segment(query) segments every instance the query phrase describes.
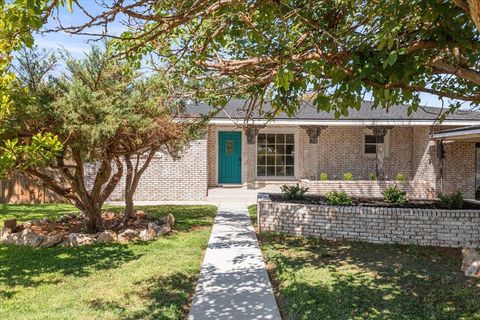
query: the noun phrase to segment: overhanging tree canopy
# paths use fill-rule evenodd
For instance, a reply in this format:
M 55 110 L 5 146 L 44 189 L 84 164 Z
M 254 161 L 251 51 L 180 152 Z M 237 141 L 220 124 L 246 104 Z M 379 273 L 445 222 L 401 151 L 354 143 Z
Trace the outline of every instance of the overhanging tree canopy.
M 346 113 L 349 108 L 358 108 L 366 93 L 370 93 L 376 104 L 385 107 L 398 103 L 411 103 L 413 111 L 420 103 L 419 93 L 433 94 L 443 98 L 455 99 L 450 105 L 450 113 L 466 101 L 476 108 L 480 102 L 479 43 L 480 13 L 480 1 L 476 0 L 405 0 L 275 1 L 204 0 L 158 1 L 102 1 L 102 12 L 98 14 L 89 13 L 78 3 L 80 12 L 86 12 L 89 20 L 85 25 L 69 26 L 62 25 L 60 29 L 73 33 L 94 33 L 92 27 L 103 27 L 101 36 L 111 36 L 120 40 L 119 45 L 125 55 L 135 59 L 152 52 L 163 57 L 179 70 L 207 79 L 212 76 L 228 79 L 230 92 L 250 94 L 257 99 L 271 99 L 277 109 L 294 115 L 300 99 L 308 92 L 313 92 L 313 102 L 317 109 L 334 112 L 339 116 Z M 120 36 L 108 35 L 108 25 L 123 17 L 129 29 Z M 208 98 L 208 91 L 200 93 L 201 98 Z

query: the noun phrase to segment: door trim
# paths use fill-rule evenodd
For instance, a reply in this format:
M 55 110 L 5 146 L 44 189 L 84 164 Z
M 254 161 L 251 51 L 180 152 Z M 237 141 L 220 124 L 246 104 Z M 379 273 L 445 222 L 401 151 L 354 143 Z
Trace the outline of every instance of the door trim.
M 244 169 L 243 144 L 243 132 L 234 130 L 221 130 L 217 129 L 216 134 L 216 147 L 215 145 L 216 151 L 216 182 L 217 186 L 227 185 L 230 186 L 242 186 L 244 181 L 243 176 Z M 239 141 L 240 151 L 240 183 L 228 183 L 220 182 L 220 148 L 219 150 L 220 142 L 220 133 L 239 133 L 240 137 L 240 143 Z

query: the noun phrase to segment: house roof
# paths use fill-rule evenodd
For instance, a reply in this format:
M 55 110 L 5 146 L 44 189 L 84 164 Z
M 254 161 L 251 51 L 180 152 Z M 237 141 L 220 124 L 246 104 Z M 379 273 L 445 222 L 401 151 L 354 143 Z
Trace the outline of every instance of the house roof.
M 420 124 L 433 124 L 438 117 L 444 111 L 440 108 L 430 107 L 421 107 L 415 112 L 408 116 L 408 105 L 394 105 L 387 110 L 380 108 L 373 108 L 373 102 L 369 101 L 364 101 L 361 106 L 360 110 L 351 109 L 348 116 L 335 119 L 334 114 L 323 111 L 318 112 L 312 104 L 305 102 L 299 109 L 298 113 L 293 117 L 288 117 L 284 112 L 275 117 L 274 123 L 296 124 L 307 123 L 330 124 L 366 124 L 371 123 L 412 124 L 416 123 Z M 210 121 L 214 123 L 239 122 L 244 122 L 246 114 L 245 108 L 246 100 L 236 99 L 231 101 Z M 458 110 L 453 114 L 448 116 L 446 121 L 441 124 L 450 125 L 469 125 L 480 124 L 480 112 L 462 110 Z M 212 107 L 204 103 L 196 103 L 186 105 L 186 113 L 191 116 L 198 115 L 204 115 L 211 111 Z M 262 108 L 265 112 L 271 110 L 270 104 L 264 104 Z M 258 111 L 253 116 L 255 122 L 261 121 L 258 116 Z

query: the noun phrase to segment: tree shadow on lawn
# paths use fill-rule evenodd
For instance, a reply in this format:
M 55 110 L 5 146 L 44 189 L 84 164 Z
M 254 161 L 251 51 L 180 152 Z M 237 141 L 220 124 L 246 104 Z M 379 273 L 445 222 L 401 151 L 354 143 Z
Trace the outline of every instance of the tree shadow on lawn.
M 90 307 L 103 312 L 110 311 L 120 314 L 119 319 L 127 320 L 142 319 L 177 319 L 186 318 L 189 310 L 189 305 L 199 276 L 181 272 L 148 279 L 134 284 L 139 290 L 128 294 L 124 300 L 125 304 L 121 304 L 117 302 L 113 302 L 102 299 L 97 299 L 89 301 Z M 136 298 L 141 299 L 143 308 L 130 313 L 127 307 L 131 295 L 136 295 Z
M 111 244 L 107 245 L 93 245 L 73 248 L 65 247 L 41 248 L 34 248 L 11 245 L 0 245 L 0 297 L 7 298 L 11 298 L 16 293 L 12 290 L 6 290 L 2 291 L 1 287 L 11 287 L 16 286 L 31 287 L 58 282 L 54 277 L 48 277 L 48 274 L 58 273 L 63 276 L 74 276 L 78 277 L 87 276 L 98 270 L 102 270 L 116 268 L 127 262 L 140 258 L 141 254 L 136 254 L 125 244 Z
M 270 274 L 279 295 L 279 302 L 283 315 L 288 319 L 454 319 L 462 318 L 480 319 L 480 281 L 465 277 L 460 270 L 461 257 L 460 250 L 441 248 L 400 245 L 381 245 L 358 242 L 331 242 L 318 239 L 296 238 L 267 234 L 261 237 L 267 260 L 271 268 Z

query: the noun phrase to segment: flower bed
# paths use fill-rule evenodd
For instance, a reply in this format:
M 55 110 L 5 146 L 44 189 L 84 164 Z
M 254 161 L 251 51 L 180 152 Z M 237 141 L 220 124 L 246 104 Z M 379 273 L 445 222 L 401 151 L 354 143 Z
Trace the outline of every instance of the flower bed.
M 272 201 L 269 194 L 258 194 L 257 216 L 260 231 L 271 231 L 285 233 L 298 236 L 311 236 L 334 240 L 356 240 L 377 243 L 399 243 L 454 247 L 480 247 L 480 209 L 469 209 L 455 210 L 413 207 L 363 206 L 359 205 L 349 206 L 331 206 L 323 204 L 315 204 Z
M 302 179 L 300 182 L 300 186 L 309 188 L 309 194 L 324 195 L 330 191 L 339 190 L 347 192 L 350 196 L 357 197 L 382 198 L 382 192 L 389 186 L 396 186 L 400 189 L 406 192 L 409 198 L 422 199 L 431 199 L 436 197 L 436 193 L 435 186 L 426 182 L 414 181 L 397 181 L 393 180 L 385 181 L 357 180 L 346 181 L 336 180 L 329 180 L 325 181 L 317 180 Z

